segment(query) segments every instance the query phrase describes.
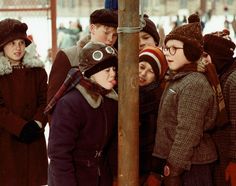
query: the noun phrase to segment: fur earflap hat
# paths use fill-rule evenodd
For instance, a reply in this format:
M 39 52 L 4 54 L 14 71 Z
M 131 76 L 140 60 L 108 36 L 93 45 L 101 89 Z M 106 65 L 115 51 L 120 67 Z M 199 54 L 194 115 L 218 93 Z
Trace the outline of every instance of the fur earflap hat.
M 25 40 L 25 43 L 27 47 L 31 42 L 27 37 L 26 30 L 27 32 L 28 26 L 24 23 L 20 22 L 19 20 L 7 18 L 1 21 L 0 22 L 0 51 L 2 51 L 4 46 L 8 43 L 16 39 L 21 39 Z
M 147 62 L 151 65 L 154 72 L 155 73 L 156 81 L 161 80 L 163 79 L 166 72 L 168 68 L 168 65 L 165 57 L 163 53 L 159 48 L 155 47 L 147 46 L 149 47 L 146 47 L 140 52 L 139 57 L 139 62 L 143 62 L 143 61 Z
M 154 39 L 156 43 L 156 46 L 158 46 L 160 41 L 160 37 L 156 27 L 154 23 L 150 20 L 148 16 L 147 16 L 145 13 L 144 18 L 146 24 L 141 31 L 145 32 L 151 35 Z
M 168 40 L 178 40 L 183 42 L 184 44 L 183 49 L 184 47 L 184 53 L 186 57 L 189 61 L 194 62 L 198 60 L 201 56 L 203 52 L 203 40 L 202 31 L 201 27 L 200 20 L 199 16 L 197 14 L 193 14 L 189 16 L 188 20 L 188 24 L 178 26 L 169 33 L 166 37 L 164 43 L 166 44 Z
M 102 70 L 113 66 L 116 67 L 117 67 L 118 60 L 117 57 L 117 53 L 116 49 L 110 46 L 105 45 L 104 43 L 98 42 L 92 42 L 92 41 L 88 43 L 81 49 L 79 56 L 79 68 L 85 77 L 89 78 L 89 77 L 98 72 Z
M 99 10 L 95 10 L 90 16 L 90 24 L 99 24 L 111 27 L 117 28 L 118 26 L 118 15 L 117 11 L 109 9 L 97 9 Z

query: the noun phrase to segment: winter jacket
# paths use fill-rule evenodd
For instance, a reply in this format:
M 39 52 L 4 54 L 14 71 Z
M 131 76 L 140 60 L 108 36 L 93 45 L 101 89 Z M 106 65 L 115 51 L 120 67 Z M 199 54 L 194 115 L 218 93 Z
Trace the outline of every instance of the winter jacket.
M 211 87 L 206 78 L 203 74 L 196 72 L 179 72 L 171 78 L 168 85 L 165 90 L 161 99 L 158 116 L 157 125 L 156 141 L 153 155 L 165 159 L 174 166 L 187 170 L 189 170 L 192 164 L 205 164 L 213 162 L 217 159 L 217 155 L 215 146 L 211 136 L 209 135 L 210 130 L 214 128 L 214 123 L 217 112 L 217 104 L 215 95 Z
M 217 130 L 215 130 L 213 134 L 213 138 L 218 149 L 219 156 L 219 160 L 216 166 L 215 177 L 214 176 L 215 184 L 218 186 L 225 186 L 229 184 L 225 182 L 225 170 L 230 161 L 236 162 L 236 65 L 234 64 L 229 67 L 227 71 L 223 74 L 221 76 L 220 80 L 224 98 L 227 112 L 228 113 L 229 121 L 230 121 L 227 126 L 221 129 Z
M 92 92 L 88 92 L 85 88 L 80 85 L 78 85 L 65 95 L 58 101 L 52 114 L 51 124 L 50 128 L 48 153 L 50 160 L 49 174 L 51 182 L 50 186 L 63 186 L 67 185 L 74 186 L 111 186 L 113 177 L 112 176 L 111 167 L 108 161 L 107 153 L 113 140 L 117 119 L 117 95 L 114 93 L 103 96 Z M 109 97 L 111 95 L 114 97 Z
M 40 138 L 29 144 L 24 143 L 19 141 L 19 136 L 24 126 L 28 121 L 33 120 L 41 121 L 43 128 L 46 126 L 47 119 L 43 113 L 43 111 L 46 105 L 47 81 L 47 75 L 43 67 L 43 62 L 33 56 L 31 49 L 35 47 L 31 44 L 26 49 L 26 53 L 23 59 L 23 67 L 11 67 L 9 62 L 2 52 L 0 54 L 0 155 L 0 186 L 38 186 L 47 184 L 47 161 L 46 144 L 44 135 L 42 134 Z

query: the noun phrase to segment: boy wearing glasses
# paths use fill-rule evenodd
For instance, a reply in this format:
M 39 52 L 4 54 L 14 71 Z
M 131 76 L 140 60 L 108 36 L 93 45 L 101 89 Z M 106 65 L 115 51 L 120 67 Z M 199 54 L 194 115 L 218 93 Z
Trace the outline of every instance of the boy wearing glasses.
M 168 34 L 165 39 L 165 47 L 162 49 L 166 57 L 169 68 L 169 73 L 167 85 L 160 102 L 157 124 L 156 140 L 153 155 L 166 160 L 166 164 L 164 168 L 164 182 L 165 186 L 179 186 L 212 185 L 212 167 L 217 158 L 216 148 L 212 139 L 208 131 L 214 127 L 214 123 L 217 113 L 217 104 L 215 94 L 205 75 L 197 71 L 197 65 L 203 53 L 203 41 L 199 17 L 194 14 L 189 17 L 189 24 L 177 27 Z

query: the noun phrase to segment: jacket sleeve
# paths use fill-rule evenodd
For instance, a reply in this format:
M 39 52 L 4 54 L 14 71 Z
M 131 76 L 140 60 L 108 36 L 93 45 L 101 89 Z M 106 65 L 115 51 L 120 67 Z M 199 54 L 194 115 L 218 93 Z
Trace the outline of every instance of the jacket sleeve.
M 47 75 L 45 70 L 40 68 L 37 80 L 37 86 L 38 84 L 37 91 L 37 110 L 33 118 L 36 120 L 41 122 L 44 128 L 47 122 L 47 116 L 44 114 L 44 110 L 46 106 L 47 96 Z
M 64 100 L 66 99 L 61 99 L 57 104 L 53 113 L 50 128 L 48 147 L 48 155 L 50 159 L 50 172 L 49 176 L 55 185 L 60 186 L 68 185 L 73 186 L 77 186 L 75 171 L 75 166 L 73 163 L 73 151 L 76 145 L 76 140 L 78 137 L 78 130 L 80 122 L 79 115 L 78 111 L 79 109 L 73 105 L 72 100 L 71 102 Z
M 194 149 L 200 142 L 201 138 L 203 135 L 205 124 L 205 116 L 208 111 L 210 107 L 214 107 L 215 103 L 214 94 L 207 80 L 202 79 L 197 82 L 192 82 L 187 84 L 181 92 L 178 98 L 177 119 L 178 123 L 176 127 L 176 132 L 174 140 L 169 156 L 167 160 L 169 162 L 174 166 L 185 169 L 190 169 L 191 163 L 191 159 L 193 155 Z M 214 119 L 212 121 L 214 124 Z
M 66 78 L 67 74 L 71 67 L 70 61 L 69 60 L 65 53 L 63 51 L 59 51 L 57 54 L 52 66 L 52 68 L 49 77 L 49 83 L 47 97 L 47 103 L 49 103 L 49 102 L 59 89 L 60 87 L 63 83 Z

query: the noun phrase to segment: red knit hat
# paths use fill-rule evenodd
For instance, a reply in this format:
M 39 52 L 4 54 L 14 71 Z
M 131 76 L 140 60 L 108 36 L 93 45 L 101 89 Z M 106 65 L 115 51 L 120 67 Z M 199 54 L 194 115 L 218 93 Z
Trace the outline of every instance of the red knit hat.
M 200 23 L 200 19 L 198 15 L 197 14 L 193 14 L 189 16 L 188 21 L 190 23 L 183 25 L 179 26 L 172 30 L 166 37 L 164 43 L 166 44 L 168 40 L 178 40 L 183 42 L 184 44 L 184 53 L 186 57 L 189 61 L 194 62 L 198 60 L 201 56 L 203 52 L 203 40 L 202 31 Z
M 139 57 L 139 62 L 140 62 L 144 61 L 149 63 L 152 67 L 156 77 L 156 80 L 160 80 L 163 79 L 166 72 L 168 68 L 168 65 L 165 57 L 163 53 L 159 48 L 150 46 L 147 46 L 140 52 Z
M 25 23 L 21 23 L 19 20 L 7 18 L 1 21 L 0 22 L 0 51 L 2 51 L 4 46 L 8 43 L 16 39 L 21 39 L 25 40 L 25 41 L 27 47 L 31 42 L 27 37 L 26 30 L 27 32 L 28 27 Z

